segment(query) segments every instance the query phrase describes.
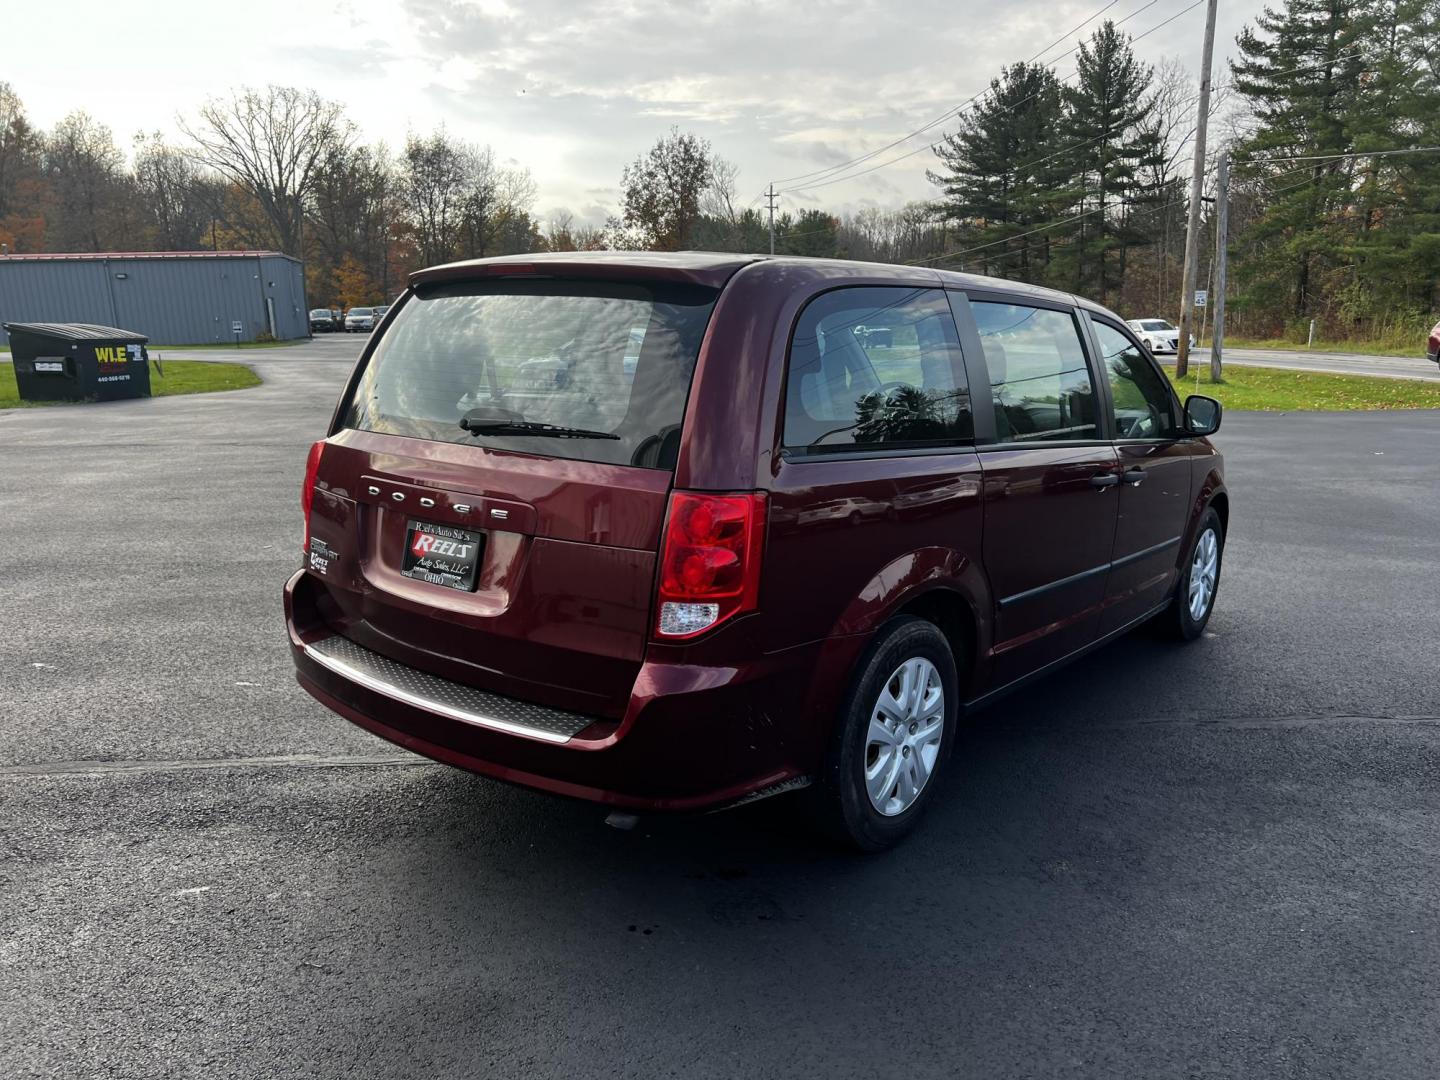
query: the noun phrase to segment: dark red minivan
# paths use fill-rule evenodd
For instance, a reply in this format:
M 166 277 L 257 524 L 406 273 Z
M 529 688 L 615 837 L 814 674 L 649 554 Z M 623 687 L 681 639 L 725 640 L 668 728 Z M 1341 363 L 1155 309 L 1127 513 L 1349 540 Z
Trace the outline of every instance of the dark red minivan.
M 1080 298 L 1016 283 L 913 267 L 721 254 L 592 253 L 483 260 L 419 271 L 369 342 L 306 469 L 304 566 L 284 587 L 289 632 L 301 685 L 335 712 L 402 747 L 485 775 L 628 809 L 714 809 L 801 787 L 832 832 L 867 850 L 903 836 L 934 793 L 964 712 L 1150 619 L 1186 640 L 1200 635 L 1215 599 L 1229 510 L 1220 457 L 1206 437 L 1219 427 L 1220 404 L 1198 396 L 1181 406 L 1161 371 L 1119 317 Z

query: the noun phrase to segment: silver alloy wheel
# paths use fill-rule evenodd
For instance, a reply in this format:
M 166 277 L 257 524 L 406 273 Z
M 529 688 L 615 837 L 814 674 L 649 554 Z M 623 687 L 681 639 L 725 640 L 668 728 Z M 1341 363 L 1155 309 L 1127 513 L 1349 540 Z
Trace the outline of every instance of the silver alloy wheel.
M 1188 608 L 1191 619 L 1197 623 L 1205 616 L 1216 588 L 1219 556 L 1218 538 L 1213 528 L 1206 528 L 1197 542 L 1191 564 L 1189 583 Z
M 930 778 L 938 757 L 944 725 L 945 707 L 943 684 L 935 664 L 922 657 L 913 657 L 900 664 L 885 682 L 873 706 L 867 732 L 864 760 L 864 785 L 872 806 L 883 816 L 897 816 L 913 805 Z

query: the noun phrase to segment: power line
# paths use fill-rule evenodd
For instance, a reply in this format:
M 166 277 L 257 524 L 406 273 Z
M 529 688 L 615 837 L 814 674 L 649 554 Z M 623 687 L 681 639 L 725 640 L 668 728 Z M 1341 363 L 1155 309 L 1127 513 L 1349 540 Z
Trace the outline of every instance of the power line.
M 989 92 L 991 88 L 987 86 L 959 105 L 948 110 L 940 116 L 886 145 L 847 161 L 810 172 L 776 180 L 775 183 L 783 185 L 842 171 L 871 159 L 946 121 Z M 1078 31 L 1115 5 L 1120 0 L 1110 0 L 1105 5 L 1070 31 L 1060 37 L 1025 62 L 1030 63 Z M 1151 0 L 1145 7 L 1133 12 L 1129 18 L 1159 1 Z M 1058 62 L 1062 57 L 1046 63 Z
M 965 109 L 993 90 L 993 86 L 988 86 L 934 120 L 884 146 L 852 160 L 809 173 L 777 182 L 782 184 L 841 172 L 871 159 L 888 150 L 898 146 L 914 137 L 959 114 Z M 1144 5 L 1115 23 L 1116 27 L 1121 25 L 1155 4 L 1160 0 L 1150 0 Z M 1047 67 L 1056 64 L 1078 51 L 1081 46 L 1077 46 L 1069 51 L 1046 62 Z M 914 150 L 885 164 L 891 164 L 938 145 L 938 142 Z M 1024 62 L 1030 63 L 1070 35 L 1066 34 Z M 1108 4 L 1068 33 L 1074 33 L 1114 4 Z M 824 184 L 818 182 L 809 184 L 801 184 L 786 191 L 805 190 Z M 851 175 L 858 176 L 874 170 L 872 169 Z M 829 183 L 842 178 L 826 179 L 823 183 Z M 1032 100 L 1035 95 L 1024 100 Z
M 1135 207 L 1137 213 L 1157 213 L 1186 203 L 1187 199 L 1176 199 L 1165 203 L 1153 205 L 1143 204 L 1127 204 Z M 1029 244 L 1014 249 L 985 257 L 985 261 L 987 265 L 1025 252 L 1034 250 Z M 1077 217 L 1072 217 L 1052 223 L 1045 229 L 1055 228 L 1073 221 Z M 1064 248 L 1077 241 L 1069 241 L 1054 245 L 1058 248 Z M 944 257 L 957 257 L 966 252 L 954 252 Z M 971 251 L 980 250 L 977 248 L 965 249 Z M 924 262 L 933 262 L 938 260 L 932 259 Z M 1085 214 L 1093 213 L 1096 211 L 1089 211 Z M 921 263 L 914 263 L 913 265 L 921 265 Z
M 1404 148 L 1378 151 L 1364 151 L 1310 155 L 1277 156 L 1242 160 L 1237 164 L 1265 164 L 1274 162 L 1323 161 L 1359 158 L 1380 157 L 1440 152 L 1440 146 Z
M 1072 222 L 1078 222 L 1085 217 L 1092 217 L 1103 210 L 1111 210 L 1118 206 L 1136 206 L 1142 212 L 1156 212 L 1187 202 L 1189 199 L 1172 199 L 1171 202 L 1155 204 L 1141 203 L 1129 203 L 1124 200 L 1104 206 L 1099 206 L 1063 217 L 1059 217 L 1051 222 L 1046 222 L 1024 232 L 1018 232 L 1000 239 L 994 240 L 957 251 L 947 252 L 943 255 L 936 255 L 928 259 L 914 259 L 908 266 L 924 266 L 947 259 L 957 259 L 961 256 L 991 248 L 1020 239 L 1024 236 L 1033 236 L 1038 233 L 1062 228 Z M 1005 258 L 1008 253 L 993 258 Z M 1017 251 L 1025 251 L 1025 248 L 1017 248 Z M 1207 160 L 1214 156 L 1210 155 Z
M 957 258 L 1038 233 L 1048 231 L 1094 215 L 1112 207 L 1101 206 L 1056 220 L 1021 233 L 1013 234 L 1004 238 L 929 259 L 918 261 L 912 265 L 924 265 L 949 258 Z
M 1097 213 L 1102 208 L 1096 208 L 1089 211 L 1056 220 L 1026 232 L 1015 234 L 995 241 L 928 259 L 917 261 L 909 265 L 923 265 L 949 258 L 957 258 L 1033 234 L 1054 229 Z M 1189 200 L 1179 199 L 1156 205 L 1127 203 L 1111 204 L 1134 206 L 1139 213 L 1153 213 L 1183 204 Z M 1317 178 L 1312 176 L 1293 184 L 1271 190 L 1266 195 L 1273 197 L 1315 183 Z M 1029 249 L 1027 245 L 1014 250 L 987 257 L 987 261 L 997 261 Z M 1440 152 L 1440 146 L 1408 150 L 1390 151 L 1384 153 Z M 1330 160 L 1343 157 L 1361 157 L 1372 156 L 1365 154 L 1329 155 L 1318 160 Z M 1289 170 L 1278 175 L 1284 176 L 1301 170 Z M 1207 173 L 1210 168 L 1207 160 Z
M 936 149 L 944 140 L 943 138 L 932 143 L 926 144 L 893 158 L 857 172 L 834 176 L 813 183 L 799 184 L 794 187 L 784 189 L 780 194 L 788 194 L 796 191 L 811 190 L 848 180 L 852 180 L 890 166 L 926 151 Z M 1154 33 L 1207 1 L 1208 0 L 1193 0 L 1193 2 L 1173 15 L 1131 39 L 1132 44 Z M 865 157 L 871 157 L 903 142 L 919 132 L 917 131 Z M 1117 26 L 1138 14 L 1159 0 L 1151 1 L 1116 24 Z M 967 105 L 982 96 L 983 91 L 952 112 L 956 114 Z M 1078 69 L 1058 81 L 1062 83 L 1068 82 L 1078 75 Z M 1033 94 L 1011 107 L 1016 108 L 1034 99 L 1039 94 Z M 850 164 L 832 167 L 836 170 L 843 170 L 866 159 L 861 158 Z M 1061 60 L 1077 51 L 1081 46 L 1057 58 L 1055 62 Z
M 1095 208 L 1085 212 L 1056 220 L 1030 230 L 990 242 L 932 258 L 913 262 L 908 265 L 924 265 L 950 258 L 957 258 L 1000 245 L 1016 239 L 1055 229 L 1098 213 L 1101 208 Z M 1154 205 L 1128 203 L 1112 204 L 1133 206 L 1140 214 L 1154 214 L 1186 203 L 1188 199 L 1178 199 Z M 1271 190 L 1266 195 L 1272 197 L 1295 190 L 1315 182 L 1317 178 L 1312 176 L 1295 183 Z M 1355 153 L 1267 160 L 1333 160 L 1343 158 L 1368 157 L 1372 154 Z M 1017 248 L 986 257 L 986 263 L 992 263 L 1031 250 L 1029 244 Z M 1379 152 L 1372 156 L 1429 152 L 1440 152 L 1440 146 L 1435 147 L 1415 148 Z M 1301 170 L 1291 169 L 1278 175 L 1285 176 Z M 1208 162 L 1215 155 L 1210 155 L 1207 161 L 1207 173 L 1210 167 Z

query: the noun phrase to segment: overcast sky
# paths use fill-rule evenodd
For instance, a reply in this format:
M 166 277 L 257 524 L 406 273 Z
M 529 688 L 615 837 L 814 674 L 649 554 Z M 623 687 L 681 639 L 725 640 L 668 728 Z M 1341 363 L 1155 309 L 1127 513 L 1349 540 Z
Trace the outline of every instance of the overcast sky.
M 247 0 L 243 3 L 183 0 L 28 0 L 9 5 L 2 77 L 12 83 L 36 124 L 46 128 L 72 109 L 83 108 L 111 127 L 125 149 L 136 131 L 158 129 L 177 139 L 176 116 L 236 85 L 270 82 L 310 87 L 344 103 L 366 140 L 401 145 L 408 131 L 424 132 L 442 123 L 455 135 L 494 147 L 498 157 L 528 166 L 537 182 L 541 217 L 563 208 L 594 224 L 615 210 L 620 169 L 674 124 L 702 135 L 740 168 L 741 202 L 755 201 L 767 182 L 805 174 L 877 149 L 945 113 L 985 87 L 1002 63 L 1028 59 L 1099 10 L 1107 0 L 833 0 L 684 3 L 584 0 Z M 923 175 L 934 156 L 923 151 L 861 177 L 785 196 L 781 206 L 890 207 L 935 193 Z M 1102 16 L 1040 57 L 1060 58 L 1106 17 L 1138 36 L 1186 8 L 1193 0 L 1116 0 Z M 1136 45 L 1148 60 L 1175 57 L 1193 71 L 1199 68 L 1204 16 L 1203 3 Z M 1216 77 L 1240 27 L 1260 10 L 1262 0 L 1222 0 L 1217 28 Z M 880 164 L 931 141 L 952 122 L 879 155 L 862 167 Z M 1070 56 L 1055 64 L 1061 78 L 1074 70 Z

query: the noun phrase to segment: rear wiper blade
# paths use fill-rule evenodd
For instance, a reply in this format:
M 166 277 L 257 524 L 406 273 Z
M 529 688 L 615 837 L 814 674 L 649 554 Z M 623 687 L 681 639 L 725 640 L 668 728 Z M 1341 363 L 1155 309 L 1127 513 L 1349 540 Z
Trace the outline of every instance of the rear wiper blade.
M 544 437 L 618 440 L 622 437 L 615 433 L 522 420 L 471 420 L 467 417 L 460 420 L 460 426 L 474 435 L 524 435 Z

